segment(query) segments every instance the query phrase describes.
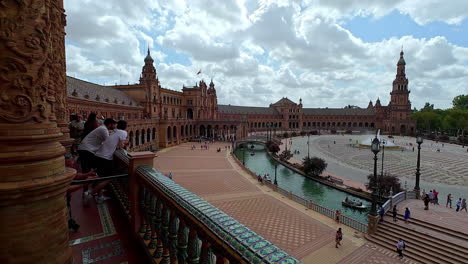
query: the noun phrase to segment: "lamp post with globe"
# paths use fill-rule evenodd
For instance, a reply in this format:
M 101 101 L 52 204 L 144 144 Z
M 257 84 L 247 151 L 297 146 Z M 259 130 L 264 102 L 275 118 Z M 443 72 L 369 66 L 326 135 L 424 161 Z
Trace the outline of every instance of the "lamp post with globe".
M 421 144 L 423 143 L 423 139 L 422 135 L 418 135 L 416 139 L 416 143 L 418 144 L 418 150 L 417 163 L 416 174 L 415 172 L 416 178 L 414 190 L 416 194 L 416 198 L 419 199 L 420 192 L 420 188 L 419 184 L 420 180 L 420 158 Z
M 376 202 L 377 196 L 377 190 L 378 186 L 377 181 L 377 159 L 378 161 L 377 154 L 379 153 L 380 149 L 380 142 L 376 135 L 371 144 L 371 149 L 374 154 L 374 176 L 373 174 L 374 180 L 374 184 L 372 194 L 372 204 L 371 208 L 370 215 L 375 216 L 377 216 L 377 200 Z

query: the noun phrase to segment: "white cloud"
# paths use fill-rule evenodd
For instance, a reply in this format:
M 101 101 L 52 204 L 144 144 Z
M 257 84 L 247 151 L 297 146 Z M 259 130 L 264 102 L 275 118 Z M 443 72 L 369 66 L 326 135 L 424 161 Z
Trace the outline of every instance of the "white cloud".
M 68 74 L 100 83 L 137 82 L 148 45 L 151 49 L 160 81 L 165 88 L 180 90 L 183 85 L 193 85 L 201 77 L 194 74 L 201 68 L 205 79 L 214 78 L 219 103 L 245 105 L 266 106 L 286 95 L 297 102 L 301 97 L 305 107 L 342 107 L 349 104 L 366 107 L 369 100 L 375 101 L 378 96 L 387 104 L 401 45 L 404 45 L 407 72 L 412 92 L 410 96 L 414 106 L 420 107 L 427 101 L 435 102 L 437 107 L 449 107 L 453 97 L 462 93 L 468 93 L 468 48 L 450 43 L 445 37 L 419 38 L 409 36 L 393 37 L 377 42 L 365 42 L 344 27 L 343 20 L 358 16 L 381 17 L 393 11 L 407 14 L 421 25 L 434 21 L 457 24 L 467 17 L 468 0 L 453 0 L 449 5 L 443 1 L 382 0 L 352 0 L 348 1 L 330 0 L 291 1 L 283 0 L 235 0 L 231 1 L 181 0 L 141 1 L 137 4 L 122 0 L 104 1 L 66 1 L 67 19 L 67 68 Z M 163 47 L 165 52 L 153 49 L 157 45 Z

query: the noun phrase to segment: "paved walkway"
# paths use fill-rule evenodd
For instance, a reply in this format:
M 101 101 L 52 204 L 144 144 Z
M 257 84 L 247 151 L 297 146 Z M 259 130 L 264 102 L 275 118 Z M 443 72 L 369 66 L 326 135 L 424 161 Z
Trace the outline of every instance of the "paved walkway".
M 277 245 L 305 263 L 338 263 L 356 252 L 362 252 L 353 257 L 353 262 L 345 263 L 402 263 L 397 258 L 395 253 L 378 248 L 387 253 L 376 259 L 365 257 L 365 252 L 374 252 L 376 247 L 369 247 L 362 234 L 342 225 L 338 225 L 331 219 L 308 209 L 272 191 L 268 187 L 261 185 L 243 170 L 224 149 L 225 144 L 221 143 L 210 144 L 210 150 L 200 150 L 199 143 L 196 150 L 191 150 L 191 142 L 160 151 L 154 163 L 155 168 L 166 174 L 170 172 L 173 174 L 173 180 L 205 199 L 215 206 L 232 216 L 248 227 Z M 342 227 L 344 232 L 343 248 L 335 249 L 334 244 L 334 237 L 337 227 Z M 215 151 L 217 147 L 221 147 L 223 151 L 219 153 Z

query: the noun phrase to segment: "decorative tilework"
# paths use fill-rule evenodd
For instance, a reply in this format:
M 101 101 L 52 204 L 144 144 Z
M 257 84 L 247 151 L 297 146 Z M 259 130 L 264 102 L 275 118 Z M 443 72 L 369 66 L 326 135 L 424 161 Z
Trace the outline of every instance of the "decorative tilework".
M 110 243 L 104 244 L 102 244 L 98 246 L 86 249 L 82 251 L 83 259 L 83 264 L 88 264 L 93 263 L 107 259 L 112 257 L 115 256 L 123 254 L 124 252 L 121 246 L 121 244 L 119 240 Z M 100 249 L 106 248 L 107 247 L 115 247 L 115 249 L 111 252 L 104 255 L 99 256 L 95 258 L 91 258 L 91 253 Z
M 242 256 L 251 263 L 284 264 L 297 264 L 302 263 L 268 241 L 243 225 L 233 218 L 218 209 L 196 195 L 190 192 L 156 170 L 148 166 L 141 166 L 137 169 L 137 173 L 148 179 L 162 191 L 167 195 L 171 197 L 201 222 L 205 224 L 210 230 L 222 239 Z
M 93 235 L 86 237 L 76 239 L 69 242 L 69 245 L 72 246 L 102 238 L 116 234 L 115 228 L 110 214 L 107 205 L 104 203 L 97 205 L 98 210 L 103 232 L 98 234 Z

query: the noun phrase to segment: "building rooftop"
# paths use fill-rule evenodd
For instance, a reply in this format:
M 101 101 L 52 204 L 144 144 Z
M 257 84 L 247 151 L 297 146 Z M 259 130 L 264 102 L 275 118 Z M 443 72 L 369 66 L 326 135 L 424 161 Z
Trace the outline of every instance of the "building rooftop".
M 111 87 L 99 85 L 72 77 L 67 76 L 67 93 L 68 97 L 97 102 L 102 103 L 107 103 L 111 104 L 138 107 L 140 106 L 138 102 L 129 97 L 128 95 L 121 91 L 117 89 Z
M 319 108 L 303 108 L 303 113 L 306 115 L 335 115 L 333 116 L 342 115 L 340 116 L 347 115 L 352 115 L 350 116 L 359 115 L 363 116 L 368 115 L 373 115 L 374 113 L 374 109 L 372 108 Z
M 279 113 L 275 108 L 271 107 L 259 107 L 243 106 L 223 105 L 218 105 L 218 110 L 220 113 L 233 114 L 253 114 L 274 115 L 279 115 Z

